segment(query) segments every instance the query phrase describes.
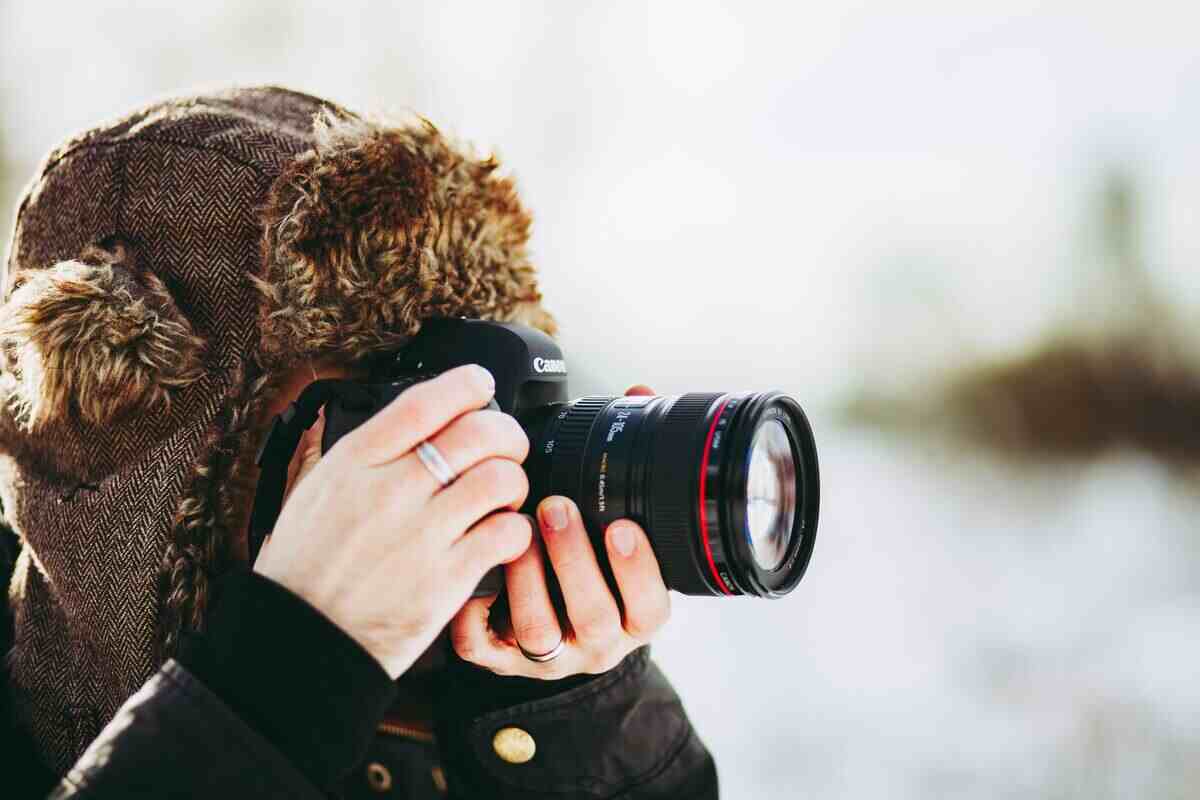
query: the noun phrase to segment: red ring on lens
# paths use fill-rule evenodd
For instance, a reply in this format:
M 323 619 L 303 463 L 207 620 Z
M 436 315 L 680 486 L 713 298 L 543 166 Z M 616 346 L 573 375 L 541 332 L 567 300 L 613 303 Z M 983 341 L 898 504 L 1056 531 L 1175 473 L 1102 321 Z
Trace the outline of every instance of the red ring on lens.
M 715 432 L 729 398 L 726 398 L 720 405 L 715 414 L 706 438 L 700 469 L 699 496 L 699 522 L 705 554 L 712 575 L 718 586 L 725 594 L 730 595 L 734 594 L 723 581 L 716 567 L 714 557 L 712 552 L 706 514 L 706 481 L 710 454 Z

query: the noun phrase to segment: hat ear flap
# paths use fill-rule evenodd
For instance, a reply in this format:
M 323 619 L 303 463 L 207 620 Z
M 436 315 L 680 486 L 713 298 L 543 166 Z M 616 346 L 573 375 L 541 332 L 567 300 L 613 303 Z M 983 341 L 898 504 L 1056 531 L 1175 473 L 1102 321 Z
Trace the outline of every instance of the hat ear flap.
M 85 258 L 99 253 L 106 263 L 61 262 L 45 269 L 29 269 L 16 273 L 13 291 L 0 310 L 0 379 L 5 385 L 8 408 L 19 425 L 30 431 L 74 417 L 94 425 L 111 422 L 130 412 L 155 410 L 168 406 L 174 393 L 203 376 L 202 354 L 205 341 L 196 335 L 163 282 L 151 272 L 137 274 L 122 264 L 124 249 L 119 247 L 115 254 L 93 250 Z

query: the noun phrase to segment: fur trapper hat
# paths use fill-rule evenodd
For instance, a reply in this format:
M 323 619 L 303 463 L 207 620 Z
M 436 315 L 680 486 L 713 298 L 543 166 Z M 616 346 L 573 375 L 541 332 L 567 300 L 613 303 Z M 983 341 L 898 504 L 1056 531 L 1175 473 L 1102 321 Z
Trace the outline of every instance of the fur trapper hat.
M 23 544 L 8 603 L 14 614 L 15 646 L 8 658 L 17 711 L 48 764 L 64 772 L 174 645 L 180 632 L 202 627 L 211 582 L 238 559 L 253 487 L 246 477 L 261 437 L 260 413 L 287 372 L 318 357 L 354 360 L 404 344 L 428 317 L 455 315 L 524 322 L 553 333 L 526 250 L 531 219 L 494 157 L 479 158 L 421 118 L 396 124 L 363 117 L 315 97 L 275 87 L 253 87 L 162 101 L 72 138 L 47 156 L 21 201 L 3 276 L 0 312 L 0 494 L 5 520 Z

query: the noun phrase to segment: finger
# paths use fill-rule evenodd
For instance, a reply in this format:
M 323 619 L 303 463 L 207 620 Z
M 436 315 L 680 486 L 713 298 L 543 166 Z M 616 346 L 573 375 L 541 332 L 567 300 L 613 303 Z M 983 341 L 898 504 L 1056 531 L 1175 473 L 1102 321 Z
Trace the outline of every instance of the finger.
M 636 384 L 625 391 L 625 396 L 652 396 L 656 394 L 654 390 L 643 384 Z
M 528 518 L 514 512 L 502 512 L 491 515 L 474 526 L 454 543 L 450 550 L 451 557 L 457 559 L 459 566 L 458 572 L 470 588 L 474 588 L 485 573 L 496 565 L 510 562 L 516 559 L 529 548 L 533 530 Z
M 500 638 L 489 623 L 495 596 L 469 599 L 449 623 L 450 642 L 459 657 L 500 675 L 529 677 L 547 680 L 561 678 L 581 671 L 572 666 L 578 653 L 570 647 L 559 657 L 549 662 L 535 662 L 526 658 L 515 645 Z
M 622 633 L 620 613 L 610 590 L 603 576 L 576 505 L 567 498 L 555 496 L 543 501 L 538 509 L 546 550 L 562 591 L 571 627 L 578 643 L 595 652 L 608 652 L 615 648 Z
M 284 503 L 304 476 L 314 468 L 322 455 L 322 440 L 325 427 L 324 406 L 318 412 L 317 418 L 313 425 L 302 433 L 301 438 L 288 466 L 288 475 L 285 487 Z
M 350 448 L 356 459 L 371 466 L 387 463 L 409 452 L 420 442 L 431 437 L 462 414 L 486 406 L 494 393 L 494 379 L 487 370 L 477 365 L 465 365 L 448 371 L 430 380 L 419 383 L 406 390 L 341 440 L 351 440 Z
M 436 525 L 456 538 L 477 522 L 493 512 L 505 508 L 518 509 L 528 495 L 529 483 L 524 470 L 516 462 L 501 458 L 490 458 L 471 468 L 446 487 L 433 496 L 427 507 L 431 519 L 436 521 Z
M 606 533 L 606 544 L 610 560 L 624 607 L 623 627 L 627 634 L 641 642 L 646 642 L 666 623 L 670 612 L 670 598 L 655 555 L 645 534 L 639 525 L 628 520 L 619 520 L 610 525 Z
M 563 639 L 564 634 L 552 601 L 545 572 L 543 550 L 538 533 L 534 531 L 530 546 L 520 557 L 506 565 L 506 585 L 513 635 L 518 643 L 527 651 L 535 653 L 547 653 L 554 649 Z
M 451 644 L 458 656 L 464 660 L 502 674 L 509 674 L 508 667 L 512 660 L 504 655 L 505 643 L 497 637 L 488 622 L 491 609 L 498 596 L 494 595 L 469 599 L 452 619 L 449 625 L 449 633 Z
M 497 410 L 485 409 L 464 414 L 449 424 L 428 441 L 440 452 L 455 474 L 461 475 L 471 468 L 489 458 L 496 457 L 522 462 L 528 454 L 529 444 L 527 435 L 513 417 Z M 409 485 L 422 486 L 430 495 L 443 487 L 422 463 L 414 452 L 404 457 L 415 462 L 405 470 L 411 474 Z

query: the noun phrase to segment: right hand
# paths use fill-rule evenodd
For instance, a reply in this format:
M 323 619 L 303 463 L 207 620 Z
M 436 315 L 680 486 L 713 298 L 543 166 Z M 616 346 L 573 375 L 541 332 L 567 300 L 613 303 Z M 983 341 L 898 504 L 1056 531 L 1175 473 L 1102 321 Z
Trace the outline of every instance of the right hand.
M 270 538 L 261 551 L 253 569 L 299 595 L 353 637 L 395 678 L 409 668 L 467 600 L 483 575 L 492 567 L 518 559 L 530 545 L 532 532 L 529 520 L 516 512 L 528 493 L 528 481 L 520 465 L 528 453 L 529 440 L 513 417 L 498 411 L 482 410 L 494 393 L 494 379 L 484 368 L 468 364 L 411 387 L 321 455 L 323 412 L 296 449 L 287 496 Z M 443 489 L 413 451 L 426 438 L 438 449 L 460 477 Z

